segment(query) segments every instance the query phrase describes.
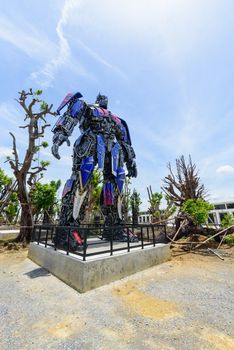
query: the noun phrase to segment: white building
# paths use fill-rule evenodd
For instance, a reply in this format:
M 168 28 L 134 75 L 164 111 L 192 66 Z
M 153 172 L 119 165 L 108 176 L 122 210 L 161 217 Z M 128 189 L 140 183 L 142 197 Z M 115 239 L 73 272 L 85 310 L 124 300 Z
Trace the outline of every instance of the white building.
M 141 223 L 151 223 L 152 221 L 152 215 L 147 212 L 149 211 L 141 211 L 138 217 L 138 222 Z
M 223 219 L 226 214 L 230 214 L 234 215 L 234 200 L 230 201 L 223 201 L 211 203 L 214 205 L 214 210 L 211 210 L 209 214 L 208 223 L 213 224 L 211 223 L 217 224 L 221 224 L 221 220 Z
M 234 217 L 234 200 L 226 201 L 215 202 L 211 203 L 214 205 L 214 209 L 210 211 L 208 221 L 209 224 L 216 224 L 220 225 L 222 220 L 226 214 L 232 214 Z M 151 223 L 152 221 L 152 215 L 147 212 L 149 211 L 141 211 L 138 218 L 138 222 L 141 223 Z M 177 215 L 177 210 L 172 216 L 171 218 Z

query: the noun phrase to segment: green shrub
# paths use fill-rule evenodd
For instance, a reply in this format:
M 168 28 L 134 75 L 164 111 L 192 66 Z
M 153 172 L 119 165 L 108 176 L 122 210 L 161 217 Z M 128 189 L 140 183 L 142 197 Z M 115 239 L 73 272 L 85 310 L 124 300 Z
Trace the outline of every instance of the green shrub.
M 232 214 L 229 213 L 225 215 L 221 221 L 221 225 L 223 228 L 227 228 L 233 225 L 234 225 L 234 218 Z
M 224 243 L 232 245 L 234 244 L 234 236 L 232 235 L 227 235 L 224 239 Z
M 198 225 L 204 224 L 206 223 L 208 219 L 209 211 L 213 209 L 214 207 L 213 205 L 208 202 L 204 200 L 200 198 L 196 200 L 192 199 L 189 199 L 184 202 L 182 206 L 182 212 L 185 213 L 189 214 L 193 219 L 195 224 Z

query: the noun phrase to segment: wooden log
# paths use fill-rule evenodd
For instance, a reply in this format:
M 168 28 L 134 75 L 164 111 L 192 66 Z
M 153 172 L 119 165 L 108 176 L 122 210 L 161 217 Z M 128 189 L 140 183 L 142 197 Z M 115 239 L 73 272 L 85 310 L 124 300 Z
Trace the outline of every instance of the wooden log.
M 228 232 L 228 229 L 223 236 L 218 246 L 218 250 L 222 244 L 223 241 Z
M 224 260 L 224 258 L 219 254 L 212 249 L 211 248 L 207 248 L 209 249 L 207 250 L 211 252 L 222 260 Z
M 231 228 L 234 227 L 234 225 L 231 226 L 215 234 L 204 241 L 200 243 L 196 246 L 193 248 L 195 249 L 206 243 L 217 236 Z
M 186 221 L 187 220 L 183 220 L 182 223 L 181 223 L 179 228 L 172 239 L 171 242 L 174 242 L 175 239 L 178 235 L 183 226 L 185 225 Z

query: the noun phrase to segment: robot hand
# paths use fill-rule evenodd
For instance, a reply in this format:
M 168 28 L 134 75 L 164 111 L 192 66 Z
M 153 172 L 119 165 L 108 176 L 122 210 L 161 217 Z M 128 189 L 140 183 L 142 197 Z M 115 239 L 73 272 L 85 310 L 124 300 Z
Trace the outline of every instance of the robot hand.
M 135 160 L 130 161 L 132 162 L 127 162 L 126 166 L 127 164 L 128 175 L 126 176 L 131 177 L 137 177 L 137 169 Z
M 59 147 L 60 146 L 66 141 L 68 146 L 70 146 L 70 141 L 68 140 L 68 136 L 67 136 L 60 132 L 56 132 L 53 138 L 53 145 L 51 149 L 52 153 L 53 154 L 55 158 L 60 159 L 60 156 L 58 151 Z

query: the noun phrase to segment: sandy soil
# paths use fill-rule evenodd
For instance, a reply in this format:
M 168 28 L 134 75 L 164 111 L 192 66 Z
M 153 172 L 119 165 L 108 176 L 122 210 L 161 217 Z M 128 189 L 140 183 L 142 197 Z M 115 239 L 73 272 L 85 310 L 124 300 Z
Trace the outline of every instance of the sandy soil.
M 221 248 L 226 254 L 224 261 L 215 256 L 197 254 L 187 253 L 178 248 L 174 249 L 172 260 L 144 271 L 84 294 L 78 293 L 27 259 L 27 249 L 16 251 L 0 251 L 0 334 L 1 340 L 0 349 L 96 349 L 173 349 L 186 350 L 201 349 L 214 350 L 212 349 L 229 350 L 234 349 L 234 322 L 233 305 L 234 275 L 233 271 L 234 255 L 234 249 L 226 246 Z

